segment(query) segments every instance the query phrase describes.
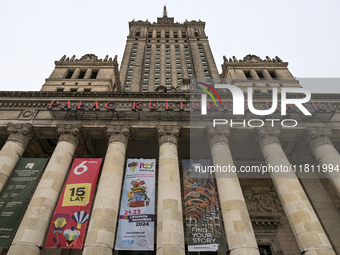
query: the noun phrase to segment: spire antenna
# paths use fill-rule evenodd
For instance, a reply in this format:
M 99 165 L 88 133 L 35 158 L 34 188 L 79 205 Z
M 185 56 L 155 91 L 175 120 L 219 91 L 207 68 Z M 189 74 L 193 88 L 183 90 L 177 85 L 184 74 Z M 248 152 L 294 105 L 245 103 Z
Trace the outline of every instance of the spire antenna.
M 167 14 L 166 5 L 164 5 L 163 13 L 163 17 L 167 17 Z

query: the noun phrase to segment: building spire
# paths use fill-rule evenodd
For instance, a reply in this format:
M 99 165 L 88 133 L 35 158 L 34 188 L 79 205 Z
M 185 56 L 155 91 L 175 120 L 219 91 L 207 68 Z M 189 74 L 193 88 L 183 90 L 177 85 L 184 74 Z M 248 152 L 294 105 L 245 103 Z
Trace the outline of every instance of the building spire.
M 167 14 L 166 5 L 164 5 L 163 13 L 163 17 L 167 17 Z

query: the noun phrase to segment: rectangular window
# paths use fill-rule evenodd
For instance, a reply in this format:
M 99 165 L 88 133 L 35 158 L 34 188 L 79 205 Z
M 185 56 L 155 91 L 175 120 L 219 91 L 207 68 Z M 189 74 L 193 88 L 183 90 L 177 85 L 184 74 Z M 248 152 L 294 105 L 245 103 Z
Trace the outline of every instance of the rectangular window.
M 277 79 L 278 78 L 274 71 L 270 71 L 269 73 L 272 79 Z
M 250 71 L 244 71 L 244 73 L 247 79 L 252 79 L 251 74 L 250 76 Z
M 264 77 L 261 71 L 257 71 L 257 74 L 260 79 L 263 79 Z
M 98 74 L 98 71 L 92 71 L 92 73 L 90 79 L 96 79 Z
M 74 72 L 74 70 L 68 70 L 68 72 L 66 78 L 69 79 L 71 78 Z
M 78 79 L 83 79 L 85 75 L 86 71 L 81 71 L 78 77 Z

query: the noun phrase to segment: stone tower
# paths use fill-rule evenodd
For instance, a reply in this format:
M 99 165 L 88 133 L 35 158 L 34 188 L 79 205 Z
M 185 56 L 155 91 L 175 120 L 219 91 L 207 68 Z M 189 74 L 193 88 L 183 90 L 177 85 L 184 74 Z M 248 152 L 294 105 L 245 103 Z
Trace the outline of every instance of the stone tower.
M 120 91 L 120 86 L 118 69 L 117 56 L 113 59 L 107 55 L 104 59 L 99 59 L 95 54 L 87 54 L 78 59 L 73 56 L 70 58 L 64 55 L 59 61 L 55 61 L 55 68 L 49 78 L 47 78 L 45 83 L 40 91 L 78 92 L 92 92 L 107 91 L 105 92 L 114 91 Z
M 157 22 L 141 21 L 141 20 L 129 22 L 129 32 L 123 57 L 120 72 L 120 80 L 122 84 L 122 91 L 141 92 L 152 92 L 157 91 L 162 88 L 170 92 L 179 87 L 184 83 L 188 82 L 190 78 L 202 78 L 209 84 L 213 78 L 218 78 L 219 76 L 208 39 L 205 33 L 205 22 L 200 21 L 185 21 L 184 23 L 174 22 L 174 18 L 167 16 L 166 6 L 164 6 L 163 17 L 157 18 Z

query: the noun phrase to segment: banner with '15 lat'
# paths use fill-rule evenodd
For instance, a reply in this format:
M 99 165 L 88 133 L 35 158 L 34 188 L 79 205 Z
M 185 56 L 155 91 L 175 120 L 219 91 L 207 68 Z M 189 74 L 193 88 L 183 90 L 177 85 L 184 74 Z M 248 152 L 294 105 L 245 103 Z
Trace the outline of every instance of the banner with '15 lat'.
M 58 202 L 51 222 L 46 244 L 46 248 L 58 248 L 81 249 L 83 245 L 87 223 L 89 219 L 89 215 L 96 183 L 102 160 L 98 158 L 79 158 L 74 160 L 68 177 Z
M 154 250 L 154 221 L 155 191 L 155 159 L 128 159 L 127 164 L 120 211 L 118 229 L 115 250 Z

